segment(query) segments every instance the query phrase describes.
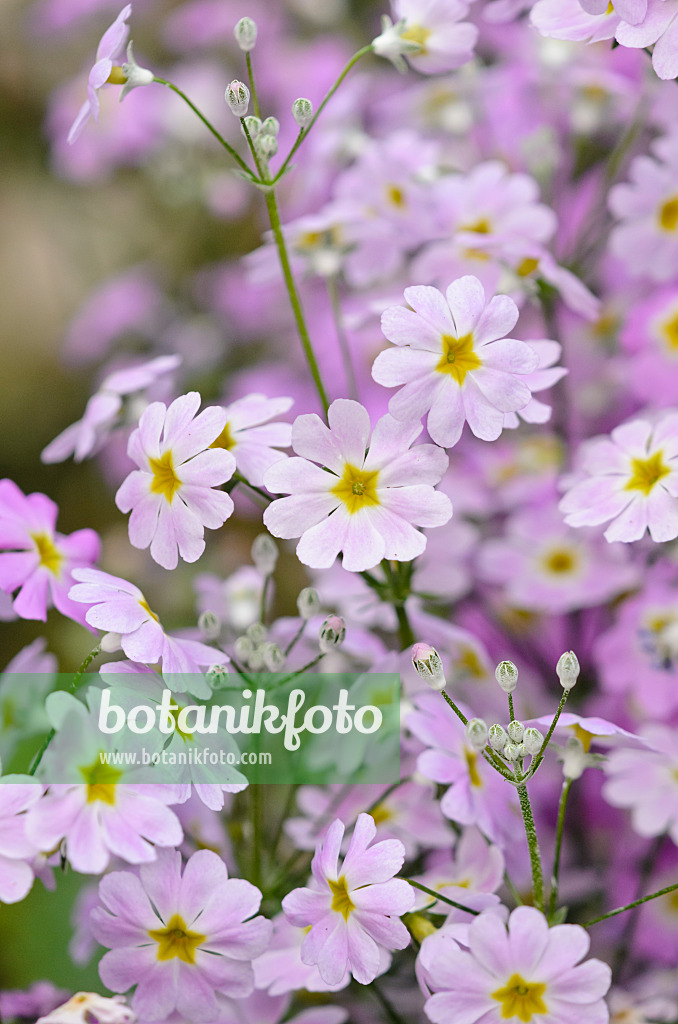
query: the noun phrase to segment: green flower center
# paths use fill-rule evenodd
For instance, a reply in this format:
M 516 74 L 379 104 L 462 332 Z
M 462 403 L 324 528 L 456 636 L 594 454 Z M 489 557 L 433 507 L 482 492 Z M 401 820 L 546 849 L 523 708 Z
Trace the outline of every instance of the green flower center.
M 545 983 L 531 983 L 524 980 L 521 975 L 515 973 L 508 979 L 506 986 L 491 993 L 491 997 L 502 1004 L 501 1016 L 505 1019 L 517 1016 L 524 1024 L 529 1024 L 535 1014 L 548 1014 L 548 1009 L 542 998 L 546 988 Z
M 175 914 L 168 922 L 165 928 L 161 929 L 149 930 L 148 934 L 158 944 L 157 957 L 158 961 L 166 961 L 175 957 L 188 964 L 195 964 L 195 950 L 208 939 L 206 935 L 189 930 L 183 919 L 179 914 Z

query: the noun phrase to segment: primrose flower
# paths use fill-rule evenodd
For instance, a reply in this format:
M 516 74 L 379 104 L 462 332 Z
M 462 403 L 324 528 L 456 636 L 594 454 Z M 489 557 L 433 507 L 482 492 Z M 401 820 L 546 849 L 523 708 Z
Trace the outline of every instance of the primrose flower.
M 114 67 L 114 63 L 122 54 L 129 35 L 129 27 L 126 23 L 132 12 L 132 4 L 127 4 L 102 36 L 97 49 L 96 61 L 89 73 L 87 90 L 88 96 L 69 131 L 67 140 L 70 145 L 77 140 L 90 116 L 98 121 L 100 106 L 98 96 L 99 89 L 109 82 L 122 85 L 126 82 L 122 70 Z
M 154 402 L 146 408 L 129 440 L 128 454 L 138 467 L 122 483 L 116 494 L 116 504 L 122 512 L 132 511 L 129 523 L 130 543 L 141 550 L 150 546 L 151 557 L 166 569 L 175 569 L 179 554 L 187 562 L 195 562 L 205 550 L 204 528 L 218 529 L 232 513 L 234 506 L 230 495 L 215 488 L 229 480 L 235 470 L 235 458 L 222 447 L 212 448 L 225 426 L 227 411 L 216 407 L 207 408 L 196 416 L 201 401 L 199 393 L 191 392 L 178 398 L 168 408 L 161 402 Z
M 361 813 L 357 819 L 350 845 L 340 868 L 339 857 L 345 826 L 339 819 L 335 820 L 318 846 L 312 864 L 313 877 L 310 887 L 295 889 L 283 899 L 283 910 L 292 925 L 310 928 L 301 948 L 301 960 L 308 965 L 317 964 L 322 980 L 331 985 L 339 984 L 348 970 L 360 984 L 369 984 L 379 974 L 384 953 L 390 950 L 405 948 L 409 942 L 409 933 L 398 917 L 411 910 L 416 899 L 408 882 L 393 877 L 403 864 L 406 848 L 397 840 L 384 840 L 371 847 L 377 827 L 369 814 Z
M 343 550 L 343 567 L 353 573 L 372 568 L 384 558 L 407 562 L 423 552 L 427 539 L 414 526 L 434 527 L 445 524 L 453 513 L 448 497 L 432 489 L 447 468 L 447 455 L 433 445 L 410 446 L 421 431 L 420 423 L 402 423 L 387 415 L 377 421 L 370 440 L 370 420 L 366 409 L 354 400 L 340 399 L 333 402 L 328 412 L 329 428 L 314 413 L 297 417 L 292 428 L 292 445 L 298 456 L 273 465 L 264 477 L 268 491 L 290 495 L 272 502 L 264 512 L 264 523 L 273 535 L 285 539 L 301 537 L 297 549 L 299 560 L 313 568 L 329 568 Z
M 35 493 L 26 496 L 12 480 L 0 480 L 0 589 L 9 594 L 18 591 L 13 603 L 13 611 L 22 618 L 46 620 L 48 607 L 52 604 L 63 614 L 82 623 L 82 611 L 68 596 L 73 577 L 72 570 L 76 567 L 89 566 L 99 558 L 100 542 L 97 534 L 91 529 L 81 529 L 67 536 L 55 531 L 58 507 L 45 494 Z
M 667 832 L 674 843 L 678 844 L 678 746 L 674 728 L 658 724 L 645 727 L 639 731 L 651 749 L 619 749 L 611 752 L 605 765 L 607 780 L 603 788 L 603 796 L 610 805 L 630 809 L 632 827 L 640 836 L 653 837 Z
M 287 457 L 278 448 L 290 447 L 291 441 L 291 424 L 269 421 L 290 409 L 293 404 L 293 399 L 285 397 L 270 399 L 261 394 L 250 394 L 226 406 L 226 424 L 210 447 L 227 449 L 233 455 L 237 468 L 250 483 L 261 487 L 265 472 L 270 466 Z
M 374 52 L 391 60 L 399 70 L 405 70 L 403 55 L 416 70 L 428 74 L 450 71 L 471 60 L 478 35 L 478 28 L 463 20 L 468 13 L 468 3 L 463 0 L 393 0 L 392 8 L 397 20 L 394 25 L 386 15 L 382 19 L 382 34 L 373 41 Z
M 521 906 L 511 913 L 507 925 L 492 911 L 481 914 L 469 925 L 466 949 L 452 941 L 426 963 L 427 977 L 434 992 L 425 1005 L 425 1013 L 434 1024 L 463 1020 L 465 1024 L 519 1019 L 523 1023 L 569 1024 L 576 1019 L 587 1024 L 607 1024 L 609 1014 L 603 998 L 611 983 L 610 967 L 596 959 L 581 963 L 589 948 L 590 940 L 585 928 L 564 923 L 549 929 L 545 916 L 533 907 Z
M 603 536 L 609 541 L 631 542 L 639 540 L 648 529 L 653 541 L 658 543 L 675 539 L 678 535 L 678 413 L 664 415 L 654 426 L 644 420 L 636 420 L 616 428 L 609 437 L 591 439 L 583 448 L 581 475 L 568 489 L 559 506 L 567 524 L 576 527 L 599 524 L 613 520 Z
M 654 44 L 652 55 L 652 65 L 659 78 L 663 80 L 675 79 L 678 75 L 678 0 L 647 0 L 646 14 L 641 20 L 634 19 L 632 24 L 622 20 L 617 30 L 615 38 L 621 46 L 644 49 Z M 615 0 L 615 10 L 624 17 L 619 0 Z M 624 8 L 632 5 L 635 0 L 624 0 Z
M 75 570 L 73 578 L 77 581 L 70 591 L 71 600 L 88 606 L 85 616 L 87 623 L 94 628 L 118 635 L 120 646 L 129 659 L 139 664 L 154 665 L 161 663 L 164 678 L 169 676 L 168 685 L 172 688 L 171 679 L 172 675 L 191 675 L 190 691 L 197 696 L 209 696 L 209 686 L 200 676 L 201 669 L 216 664 L 225 664 L 229 659 L 223 652 L 193 640 L 171 636 L 165 632 L 157 615 L 153 612 L 141 591 L 135 586 L 125 580 L 97 570 Z M 187 684 L 184 679 L 176 688 L 184 689 Z
M 103 878 L 98 889 L 102 906 L 92 912 L 93 930 L 98 941 L 109 949 L 98 966 L 102 982 L 114 992 L 124 992 L 137 985 L 130 1004 L 139 1019 L 149 1021 L 163 1020 L 176 1010 L 182 1019 L 200 1022 L 219 1020 L 218 993 L 240 999 L 250 994 L 255 984 L 251 961 L 262 953 L 270 939 L 271 923 L 257 913 L 261 900 L 261 891 L 244 879 L 229 879 L 226 866 L 218 855 L 207 849 L 193 854 L 182 869 L 181 852 L 160 850 L 155 863 L 142 866 L 138 875 L 128 872 L 114 872 Z
M 0 785 L 0 902 L 13 903 L 22 901 L 33 886 L 34 874 L 31 863 L 39 852 L 39 846 L 31 841 L 26 832 L 27 811 L 42 797 L 43 787 L 29 780 L 27 776 L 15 776 L 13 782 L 11 776 L 6 776 Z
M 427 428 L 432 439 L 441 446 L 451 447 L 459 441 L 465 421 L 476 436 L 487 441 L 498 438 L 503 428 L 505 415 L 525 407 L 531 401 L 531 390 L 518 376 L 532 373 L 539 365 L 539 356 L 527 343 L 504 337 L 517 321 L 518 309 L 508 296 L 495 296 L 487 304 L 483 287 L 477 278 L 468 276 L 451 283 L 445 295 L 429 285 L 405 288 L 404 298 L 411 308 L 391 307 L 382 314 L 382 331 L 396 347 L 380 353 L 373 366 L 372 377 L 385 387 L 405 386 L 389 401 L 389 412 L 399 420 L 418 420 L 428 411 Z

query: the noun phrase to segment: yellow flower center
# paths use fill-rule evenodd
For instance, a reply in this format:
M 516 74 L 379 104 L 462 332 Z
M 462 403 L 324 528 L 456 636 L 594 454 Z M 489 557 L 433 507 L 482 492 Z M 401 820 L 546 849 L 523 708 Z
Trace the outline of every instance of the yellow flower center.
M 646 459 L 635 458 L 631 460 L 631 475 L 624 490 L 640 490 L 646 497 L 650 494 L 656 484 L 671 472 L 670 467 L 663 461 L 663 451 L 658 451 Z
M 463 225 L 459 230 L 461 231 L 472 232 L 480 234 L 487 234 L 491 233 L 492 228 L 488 218 L 479 218 L 477 221 L 467 225 Z
M 482 366 L 482 362 L 475 352 L 473 346 L 474 341 L 473 334 L 470 333 L 460 338 L 447 335 L 441 336 L 442 348 L 442 356 L 435 369 L 440 373 L 446 373 L 453 377 L 461 387 L 468 373 Z
M 418 44 L 420 48 L 418 55 L 425 55 L 427 51 L 425 44 L 431 35 L 432 31 L 419 24 L 414 24 L 408 26 L 401 34 L 401 38 Z
M 672 318 L 661 325 L 661 332 L 668 348 L 673 353 L 678 353 L 678 313 L 672 317 Z
M 547 986 L 543 983 L 527 982 L 517 972 L 508 979 L 506 986 L 491 993 L 491 997 L 502 1004 L 502 1018 L 506 1019 L 516 1016 L 525 1024 L 531 1021 L 533 1016 L 537 1014 L 548 1014 L 548 1009 L 542 998 Z
M 391 184 L 387 186 L 386 193 L 389 203 L 399 209 L 401 209 L 407 206 L 407 200 L 404 190 L 399 186 Z
M 44 567 L 54 575 L 58 577 L 63 560 L 63 556 L 54 543 L 51 537 L 45 533 L 31 535 L 39 556 L 40 562 L 39 564 Z
M 187 964 L 195 964 L 195 950 L 207 939 L 206 935 L 190 931 L 180 914 L 175 914 L 168 922 L 165 928 L 148 931 L 149 936 L 158 943 L 157 956 L 158 961 L 166 961 L 176 957 Z
M 111 805 L 115 805 L 116 795 L 116 785 L 123 773 L 118 769 L 101 761 L 100 752 L 93 763 L 88 766 L 81 766 L 79 770 L 87 786 L 87 803 L 98 801 Z
M 543 558 L 543 564 L 548 572 L 558 575 L 562 575 L 576 571 L 579 561 L 577 554 L 574 550 L 563 547 L 553 549 Z
M 139 601 L 140 606 L 157 622 L 160 622 L 159 616 L 151 609 L 148 603 L 145 599 Z
M 578 722 L 572 727 L 572 731 L 575 737 L 580 741 L 585 752 L 589 751 L 592 740 L 595 738 L 595 734 L 585 730 Z
M 370 813 L 376 825 L 381 824 L 391 819 L 393 815 L 392 811 L 384 804 L 380 803 L 373 808 Z
M 366 507 L 380 504 L 377 489 L 378 470 L 369 472 L 346 463 L 342 477 L 336 485 L 331 489 L 331 493 L 341 499 L 351 515 Z
M 106 81 L 107 83 L 117 85 L 124 85 L 127 81 L 127 77 L 124 72 L 122 67 L 114 65 Z
M 467 674 L 474 678 L 481 679 L 485 677 L 486 673 L 476 651 L 469 646 L 462 647 L 458 656 L 454 662 L 455 669 L 464 674 Z
M 153 493 L 162 494 L 168 502 L 172 502 L 175 492 L 181 487 L 181 483 L 174 470 L 172 453 L 170 449 L 158 459 L 149 458 L 150 469 L 153 475 L 150 487 Z
M 348 892 L 346 880 L 343 875 L 335 882 L 328 879 L 328 883 L 332 894 L 332 898 L 331 909 L 336 912 L 341 913 L 346 921 L 350 914 L 355 908 Z
M 613 0 L 610 0 L 607 7 L 606 11 L 606 15 L 610 15 L 614 13 L 614 7 Z
M 210 446 L 210 448 L 222 448 L 230 451 L 235 447 L 236 441 L 231 431 L 229 422 L 227 422 L 219 435 Z
M 678 228 L 678 196 L 674 196 L 665 202 L 659 209 L 659 224 L 664 231 L 671 232 L 675 232 Z
M 482 780 L 478 772 L 477 763 L 478 754 L 465 746 L 464 753 L 466 762 L 471 784 L 474 788 L 482 788 L 483 784 Z
M 539 265 L 539 260 L 535 258 L 524 258 L 515 270 L 519 277 L 527 277 L 537 269 Z

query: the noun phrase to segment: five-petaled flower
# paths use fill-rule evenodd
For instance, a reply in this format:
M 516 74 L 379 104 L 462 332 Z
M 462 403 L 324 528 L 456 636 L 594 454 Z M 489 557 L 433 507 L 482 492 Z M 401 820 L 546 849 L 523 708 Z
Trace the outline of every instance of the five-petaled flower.
M 129 33 L 127 22 L 132 12 L 132 4 L 127 4 L 102 36 L 97 49 L 96 60 L 88 75 L 87 97 L 69 131 L 67 140 L 70 145 L 76 141 L 90 117 L 98 121 L 100 106 L 98 92 L 107 82 L 123 85 L 127 81 L 120 68 L 113 63 L 122 55 Z

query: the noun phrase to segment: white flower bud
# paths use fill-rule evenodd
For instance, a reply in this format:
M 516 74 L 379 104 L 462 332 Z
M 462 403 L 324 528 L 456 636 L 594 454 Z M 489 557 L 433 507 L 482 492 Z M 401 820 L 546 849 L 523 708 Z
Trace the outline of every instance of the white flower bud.
M 488 741 L 493 750 L 498 751 L 496 752 L 502 751 L 507 741 L 507 734 L 503 726 L 496 722 L 495 724 L 491 725 L 488 732 Z
M 528 727 L 525 731 L 523 738 L 523 742 L 529 755 L 535 756 L 539 751 L 543 743 L 544 737 L 540 730 L 534 727 Z
M 253 623 L 248 626 L 246 632 L 247 636 L 254 646 L 258 645 L 266 641 L 267 633 L 266 627 L 259 623 Z
M 209 667 L 206 674 L 206 677 L 209 684 L 213 689 L 218 689 L 226 680 L 229 674 L 229 670 L 227 665 L 216 664 Z
M 507 731 L 510 740 L 515 743 L 519 743 L 523 740 L 524 732 L 524 724 L 516 719 L 508 724 Z
M 101 637 L 100 644 L 102 652 L 107 653 L 115 653 L 121 650 L 121 642 L 122 636 L 120 633 L 110 632 Z
M 244 17 L 239 20 L 234 29 L 234 35 L 240 49 L 244 52 L 248 52 L 252 50 L 256 43 L 258 30 L 255 22 L 250 17 Z
M 518 746 L 510 742 L 507 742 L 503 749 L 503 755 L 505 759 L 511 762 L 516 761 L 518 757 Z
M 562 654 L 559 659 L 556 667 L 556 671 L 562 687 L 566 690 L 570 690 L 575 684 L 580 673 L 580 666 L 577 658 L 574 652 L 570 651 Z
M 485 722 L 479 718 L 472 718 L 467 723 L 465 733 L 467 741 L 474 751 L 480 751 L 486 746 L 488 738 L 488 728 Z
M 261 133 L 266 135 L 277 136 L 280 129 L 280 123 L 277 118 L 273 116 L 270 116 L 265 118 L 261 125 Z
M 525 745 L 522 741 L 521 743 L 516 744 L 517 758 L 524 758 L 527 754 L 527 750 Z
M 221 621 L 215 613 L 209 610 L 206 610 L 200 614 L 198 621 L 198 626 L 205 640 L 210 641 L 214 641 L 219 637 L 221 630 Z
M 264 576 L 269 576 L 274 572 L 279 555 L 278 547 L 268 532 L 257 535 L 252 544 L 251 551 L 251 557 L 256 569 Z
M 304 128 L 309 124 L 313 117 L 313 105 L 311 101 L 305 98 L 297 98 L 292 105 L 292 113 L 295 121 L 299 127 Z
M 495 677 L 501 688 L 504 692 L 509 693 L 513 692 L 516 688 L 518 677 L 518 668 L 510 661 L 506 660 L 499 663 L 495 671 Z
M 434 690 L 441 691 L 446 687 L 446 681 L 442 661 L 437 651 L 430 645 L 423 643 L 417 643 L 412 647 L 411 655 L 414 668 L 420 677 Z
M 262 133 L 257 140 L 257 148 L 266 158 L 270 158 L 276 155 L 278 151 L 278 141 L 275 136 Z
M 265 660 L 262 648 L 256 648 L 250 653 L 248 660 L 248 668 L 256 672 L 262 671 L 265 666 Z
M 283 669 L 286 659 L 284 653 L 278 645 L 272 642 L 268 642 L 263 645 L 261 649 L 262 654 L 266 668 L 271 672 L 278 672 Z
M 261 130 L 262 124 L 261 119 L 253 115 L 249 115 L 243 119 L 252 139 L 256 138 Z
M 319 632 L 319 645 L 321 653 L 326 654 L 342 645 L 345 639 L 346 629 L 344 620 L 340 617 L 335 615 L 330 615 L 323 623 Z
M 234 647 L 234 652 L 239 661 L 247 662 L 251 653 L 254 649 L 254 645 L 250 639 L 246 636 L 240 636 L 235 640 Z
M 300 616 L 303 620 L 307 621 L 320 611 L 320 601 L 318 593 L 314 588 L 309 587 L 301 590 L 297 599 L 297 608 Z
M 248 110 L 250 98 L 250 94 L 249 90 L 245 84 L 237 80 L 233 80 L 226 89 L 225 94 L 225 98 L 228 105 L 233 114 L 238 117 L 244 117 Z

